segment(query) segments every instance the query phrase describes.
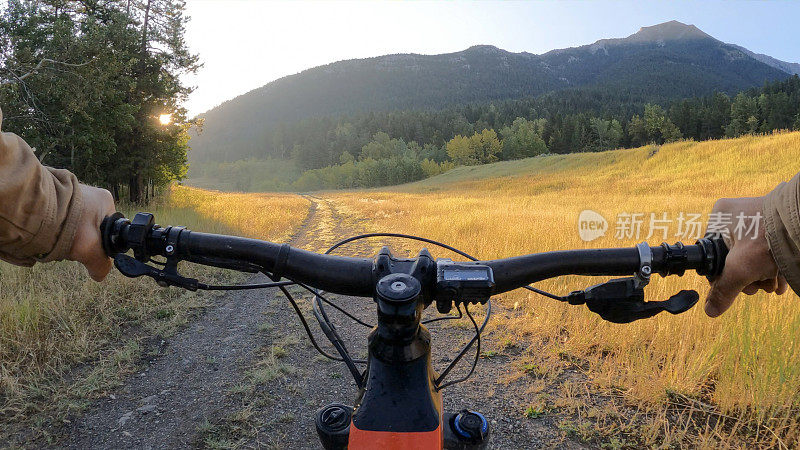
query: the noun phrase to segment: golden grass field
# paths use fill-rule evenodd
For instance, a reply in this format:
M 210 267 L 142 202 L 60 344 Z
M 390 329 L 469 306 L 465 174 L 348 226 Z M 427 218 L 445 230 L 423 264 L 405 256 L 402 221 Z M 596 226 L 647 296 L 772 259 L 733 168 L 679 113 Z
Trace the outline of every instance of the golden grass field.
M 182 186 L 174 186 L 169 199 L 170 207 L 188 209 L 200 215 L 205 221 L 225 227 L 239 235 L 281 242 L 288 239 L 307 214 L 311 202 L 295 194 L 228 193 Z M 214 232 L 194 226 L 190 228 L 200 231 Z M 163 220 L 174 220 L 170 217 Z
M 762 195 L 800 171 L 800 132 L 706 142 L 682 142 L 661 146 L 599 153 L 549 156 L 476 167 L 462 167 L 435 178 L 388 190 L 330 193 L 326 196 L 342 205 L 350 215 L 367 218 L 371 230 L 412 233 L 443 241 L 485 259 L 558 249 L 628 246 L 637 243 L 637 239 L 619 240 L 613 236 L 617 213 L 668 213 L 673 220 L 679 212 L 707 214 L 719 197 Z M 523 290 L 504 296 L 505 305 L 517 304 L 528 314 L 503 324 L 513 342 L 527 344 L 542 364 L 558 364 L 557 354 L 569 354 L 589 361 L 588 378 L 606 392 L 650 413 L 642 431 L 649 445 L 700 445 L 712 447 L 750 442 L 765 446 L 797 446 L 800 430 L 800 303 L 793 293 L 780 297 L 763 294 L 741 298 L 721 319 L 706 318 L 701 304 L 682 316 L 662 315 L 629 325 L 617 325 L 604 322 L 583 307 L 571 307 Z M 696 289 L 704 296 L 708 282 L 694 273 L 683 277 L 655 278 L 646 291 L 647 299 L 662 300 L 682 289 Z M 587 244 L 578 237 L 577 224 L 578 214 L 585 209 L 597 210 L 608 220 L 610 229 L 606 236 Z M 563 294 L 598 282 L 589 278 L 572 277 L 539 283 L 539 287 Z M 677 401 L 685 406 L 677 417 L 669 407 Z M 653 246 L 666 239 L 658 234 L 648 240 Z M 646 223 L 638 242 L 647 238 Z M 669 232 L 678 232 L 675 223 Z
M 46 411 L 47 417 L 38 420 L 57 421 L 66 417 L 70 412 L 85 406 L 95 393 L 114 385 L 132 366 L 141 351 L 139 341 L 143 336 L 167 335 L 187 320 L 192 309 L 203 304 L 202 295 L 178 289 L 155 289 L 151 279 L 128 279 L 114 270 L 104 283 L 93 283 L 79 264 L 70 262 L 37 265 L 32 268 L 21 268 L 0 262 L 0 424 L 36 417 L 38 412 Z M 308 213 L 309 201 L 295 195 L 228 194 L 176 186 L 159 202 L 143 207 L 119 207 L 128 215 L 143 209 L 154 213 L 159 223 L 188 226 L 199 231 L 245 235 L 264 239 L 285 240 L 299 225 Z M 188 276 L 216 277 L 220 270 L 186 266 Z M 0 443 L 4 433 L 0 426 Z

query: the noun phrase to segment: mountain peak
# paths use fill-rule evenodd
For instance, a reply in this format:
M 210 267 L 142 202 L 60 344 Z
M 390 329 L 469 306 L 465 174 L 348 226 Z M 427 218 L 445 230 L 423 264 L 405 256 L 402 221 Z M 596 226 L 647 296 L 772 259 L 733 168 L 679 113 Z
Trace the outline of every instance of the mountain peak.
M 599 40 L 589 47 L 594 51 L 601 50 L 609 46 L 621 45 L 634 43 L 635 44 L 656 43 L 663 46 L 667 42 L 701 40 L 709 40 L 716 41 L 714 38 L 693 25 L 688 25 L 675 20 L 641 28 L 635 33 L 625 38 L 619 38 L 603 39 Z
M 466 52 L 470 52 L 491 53 L 505 53 L 505 51 L 493 45 L 479 44 L 481 45 L 474 45 L 463 51 Z
M 625 41 L 634 42 L 653 42 L 675 40 L 713 39 L 710 35 L 706 34 L 694 25 L 688 25 L 675 20 L 647 27 L 640 28 L 638 32 L 624 39 Z

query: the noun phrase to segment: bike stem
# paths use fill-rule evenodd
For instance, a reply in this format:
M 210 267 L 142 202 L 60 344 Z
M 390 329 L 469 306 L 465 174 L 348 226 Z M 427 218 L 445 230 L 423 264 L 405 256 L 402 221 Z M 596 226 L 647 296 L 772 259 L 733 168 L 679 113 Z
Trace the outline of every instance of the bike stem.
M 391 443 L 406 442 L 413 448 L 442 448 L 444 442 L 454 440 L 449 422 L 455 415 L 447 415 L 448 420 L 443 420 L 442 395 L 435 383 L 437 375 L 431 364 L 431 334 L 421 322 L 422 312 L 431 302 L 431 297 L 426 298 L 423 288 L 436 273 L 436 264 L 426 249 L 414 259 L 397 259 L 384 247 L 375 259 L 374 270 L 377 280 L 374 298 L 377 308 L 378 323 L 368 337 L 369 354 L 364 386 L 359 392 L 354 408 L 342 412 L 343 405 L 333 404 L 319 410 L 317 414 L 317 430 L 325 447 L 330 449 L 347 447 L 352 449 L 380 447 L 381 442 Z M 342 413 L 352 413 L 349 423 L 343 420 Z M 331 408 L 339 408 L 333 414 Z

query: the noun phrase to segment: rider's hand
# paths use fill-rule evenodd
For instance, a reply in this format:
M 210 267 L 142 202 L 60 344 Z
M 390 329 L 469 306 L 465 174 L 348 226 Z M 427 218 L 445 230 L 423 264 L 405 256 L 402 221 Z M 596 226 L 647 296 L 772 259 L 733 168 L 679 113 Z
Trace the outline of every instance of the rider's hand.
M 787 291 L 788 285 L 784 277 L 780 275 L 775 261 L 768 247 L 763 220 L 758 223 L 757 233 L 734 233 L 734 225 L 737 221 L 736 217 L 743 213 L 745 217 L 751 217 L 762 211 L 764 197 L 752 197 L 750 198 L 740 198 L 720 199 L 714 205 L 712 213 L 730 214 L 733 223 L 725 224 L 729 234 L 725 239 L 729 251 L 722 274 L 712 282 L 705 306 L 706 315 L 716 318 L 728 309 L 740 292 L 753 296 L 760 290 L 781 295 Z
M 98 282 L 103 280 L 111 269 L 111 260 L 105 253 L 102 247 L 101 236 L 99 228 L 104 217 L 115 212 L 113 198 L 107 190 L 81 184 L 80 188 L 82 193 L 83 207 L 72 246 L 67 259 L 80 262 L 86 267 L 91 278 Z

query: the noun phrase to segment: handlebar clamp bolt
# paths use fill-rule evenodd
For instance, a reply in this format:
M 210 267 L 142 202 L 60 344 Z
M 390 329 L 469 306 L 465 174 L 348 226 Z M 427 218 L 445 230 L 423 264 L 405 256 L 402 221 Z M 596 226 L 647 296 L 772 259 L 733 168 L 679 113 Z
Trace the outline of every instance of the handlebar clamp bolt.
M 645 276 L 650 276 L 652 272 L 652 271 L 651 267 L 648 265 L 644 265 L 646 266 L 642 266 L 640 270 L 642 275 Z
M 172 245 L 168 245 L 165 247 L 165 251 L 168 255 L 172 255 L 174 252 L 174 246 Z

